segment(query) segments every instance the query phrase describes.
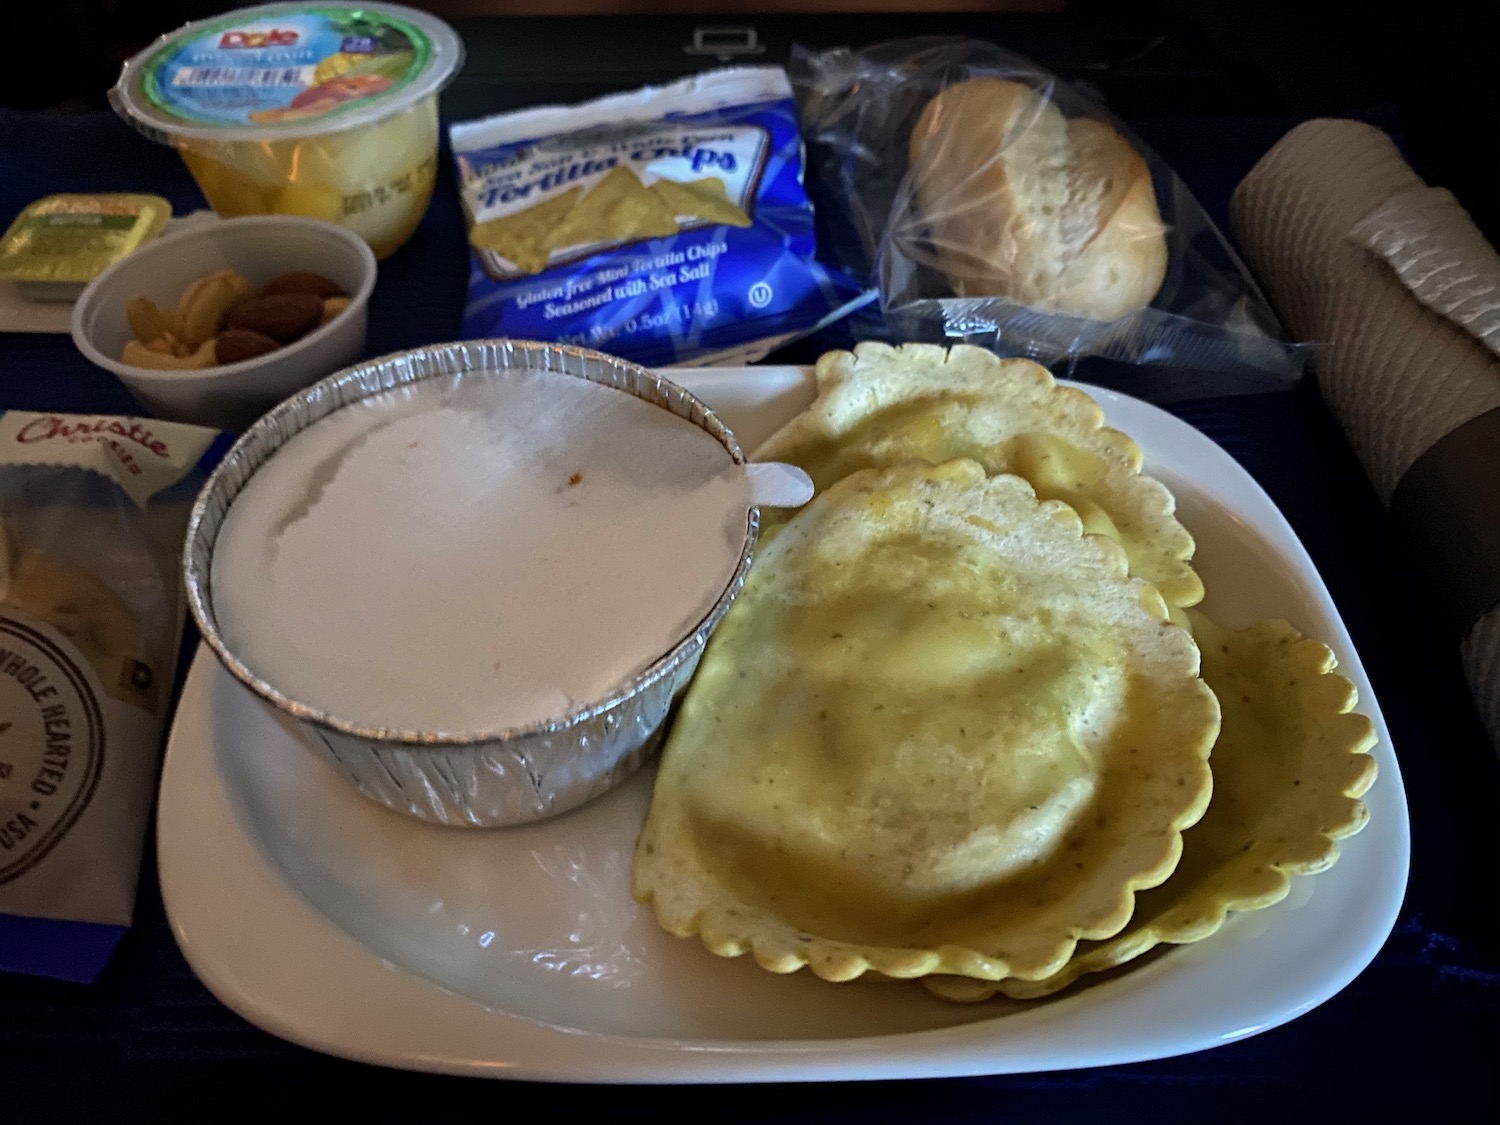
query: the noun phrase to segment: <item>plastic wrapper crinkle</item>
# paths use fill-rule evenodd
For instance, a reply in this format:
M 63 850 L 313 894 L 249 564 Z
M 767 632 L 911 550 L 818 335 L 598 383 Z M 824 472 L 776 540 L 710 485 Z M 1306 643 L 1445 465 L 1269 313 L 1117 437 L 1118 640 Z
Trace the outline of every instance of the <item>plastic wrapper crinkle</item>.
M 882 318 L 869 333 L 904 340 L 978 344 L 1002 355 L 1027 357 L 1148 398 L 1162 399 L 1273 389 L 1291 384 L 1302 372 L 1302 349 L 1282 342 L 1276 318 L 1238 257 L 1179 178 L 1107 111 L 1028 61 L 987 43 L 947 38 L 895 41 L 860 51 L 796 52 L 790 65 L 815 179 L 809 183 L 830 236 L 825 259 L 879 289 Z
M 84 981 L 98 974 L 129 923 L 185 613 L 178 559 L 190 506 L 210 464 L 229 442 L 214 430 L 144 419 L 9 411 L 0 415 L 0 968 Z
M 506 336 L 588 346 L 653 367 L 685 362 L 747 362 L 833 321 L 875 297 L 815 260 L 814 216 L 803 182 L 803 149 L 790 83 L 780 67 L 749 67 L 713 71 L 665 86 L 651 87 L 574 106 L 541 107 L 452 126 L 451 139 L 470 230 L 471 270 L 463 333 L 470 338 Z

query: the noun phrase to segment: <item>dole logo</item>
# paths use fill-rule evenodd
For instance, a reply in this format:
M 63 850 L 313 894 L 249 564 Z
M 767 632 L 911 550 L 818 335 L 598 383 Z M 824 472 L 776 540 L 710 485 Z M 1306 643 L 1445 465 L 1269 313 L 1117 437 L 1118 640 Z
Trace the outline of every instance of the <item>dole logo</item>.
M 298 42 L 299 36 L 297 30 L 272 28 L 263 31 L 239 30 L 228 31 L 222 34 L 219 41 L 219 49 L 249 49 L 293 46 Z

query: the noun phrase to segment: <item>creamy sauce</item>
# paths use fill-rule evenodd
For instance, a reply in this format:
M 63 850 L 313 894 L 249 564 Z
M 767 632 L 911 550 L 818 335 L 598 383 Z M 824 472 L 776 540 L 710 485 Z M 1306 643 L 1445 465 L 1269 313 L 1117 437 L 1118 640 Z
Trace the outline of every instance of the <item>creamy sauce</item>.
M 212 603 L 224 640 L 254 672 L 294 699 L 362 726 L 446 732 L 492 730 L 554 718 L 599 700 L 669 651 L 704 618 L 733 576 L 752 499 L 750 481 L 719 443 L 698 427 L 628 394 L 556 372 L 533 371 L 424 380 L 341 409 L 295 436 L 253 475 L 231 506 L 214 547 Z

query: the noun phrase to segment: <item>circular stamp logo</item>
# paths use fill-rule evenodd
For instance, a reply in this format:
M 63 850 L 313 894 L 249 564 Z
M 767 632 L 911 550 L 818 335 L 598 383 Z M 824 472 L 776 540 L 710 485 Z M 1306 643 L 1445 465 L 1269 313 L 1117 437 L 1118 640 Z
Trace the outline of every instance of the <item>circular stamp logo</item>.
M 105 728 L 98 698 L 85 672 L 65 648 L 40 628 L 6 615 L 0 617 L 0 885 L 9 882 L 32 868 L 66 835 L 88 804 L 98 784 L 104 760 Z

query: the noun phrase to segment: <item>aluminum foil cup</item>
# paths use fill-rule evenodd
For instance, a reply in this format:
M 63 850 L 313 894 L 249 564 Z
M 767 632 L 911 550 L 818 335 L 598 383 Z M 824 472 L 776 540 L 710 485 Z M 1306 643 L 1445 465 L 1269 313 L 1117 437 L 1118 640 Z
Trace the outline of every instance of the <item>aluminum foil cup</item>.
M 361 725 L 357 716 L 335 716 L 301 702 L 254 674 L 227 644 L 216 623 L 211 591 L 212 555 L 225 512 L 248 479 L 292 436 L 347 404 L 424 378 L 470 373 L 501 380 L 511 371 L 543 369 L 585 379 L 624 391 L 684 418 L 711 434 L 739 465 L 747 459 L 729 429 L 695 396 L 634 364 L 587 349 L 522 341 L 488 340 L 432 346 L 377 359 L 334 374 L 281 403 L 252 426 L 229 451 L 199 494 L 189 521 L 183 566 L 189 606 L 202 636 L 222 664 L 240 683 L 301 726 L 310 744 L 353 781 L 363 793 L 393 809 L 435 824 L 482 827 L 516 825 L 563 813 L 607 791 L 631 774 L 659 744 L 671 704 L 692 677 L 707 640 L 744 584 L 758 532 L 758 509 L 748 511 L 742 548 L 732 579 L 696 628 L 656 662 L 608 696 L 556 720 L 479 733 L 398 731 Z

